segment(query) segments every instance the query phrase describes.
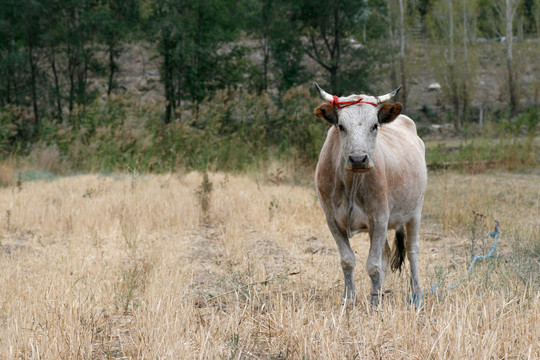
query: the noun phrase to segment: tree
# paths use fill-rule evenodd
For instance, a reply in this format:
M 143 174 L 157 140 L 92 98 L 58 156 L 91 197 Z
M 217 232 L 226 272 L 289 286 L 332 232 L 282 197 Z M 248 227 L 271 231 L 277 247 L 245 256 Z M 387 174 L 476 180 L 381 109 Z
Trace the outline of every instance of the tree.
M 399 39 L 400 49 L 399 53 L 401 76 L 401 87 L 402 85 L 401 93 L 401 97 L 404 108 L 406 108 L 407 102 L 408 89 L 407 85 L 406 64 L 405 52 L 406 44 L 405 21 L 405 14 L 407 5 L 406 0 L 399 0 L 399 35 L 400 33 Z
M 435 73 L 453 107 L 453 120 L 456 130 L 460 131 L 467 116 L 468 108 L 471 101 L 470 95 L 472 86 L 474 82 L 475 59 L 471 56 L 471 45 L 470 38 L 475 32 L 475 21 L 477 14 L 475 1 L 463 0 L 441 0 L 433 4 L 433 11 L 428 21 L 430 38 L 435 50 L 431 50 L 432 62 L 435 67 L 442 66 L 436 69 Z
M 234 1 L 230 0 L 165 0 L 154 3 L 154 24 L 158 40 L 158 49 L 162 58 L 161 77 L 165 87 L 166 107 L 165 122 L 170 122 L 176 109 L 184 99 L 191 101 L 197 111 L 199 102 L 212 93 L 217 89 L 232 86 L 238 81 L 242 70 L 240 66 L 234 66 L 238 59 L 242 57 L 242 51 L 233 45 L 226 49 L 225 44 L 230 44 L 236 32 L 235 21 L 235 10 Z
M 0 104 L 4 105 L 11 104 L 21 104 L 25 96 L 23 92 L 23 82 L 22 75 L 27 72 L 26 65 L 26 57 L 24 53 L 22 33 L 20 27 L 14 25 L 21 22 L 20 15 L 22 12 L 21 3 L 14 0 L 0 0 L 0 8 L 3 10 L 0 13 Z
M 389 57 L 391 72 L 392 86 L 398 86 L 396 63 L 396 54 L 398 54 L 400 80 L 401 90 L 399 95 L 404 109 L 407 105 L 408 87 L 406 65 L 407 60 L 406 58 L 407 36 L 406 32 L 407 0 L 386 0 L 388 14 L 387 17 L 389 43 L 391 50 Z
M 532 6 L 532 15 L 535 27 L 536 33 L 536 37 L 540 39 L 540 0 L 534 0 L 534 2 Z
M 514 35 L 513 31 L 515 18 L 517 10 L 521 1 L 519 0 L 501 0 L 495 4 L 495 9 L 498 14 L 498 16 L 504 25 L 504 32 L 501 28 L 501 33 L 505 33 L 506 51 L 507 79 L 508 84 L 509 100 L 510 109 L 513 115 L 515 115 L 518 109 L 518 86 L 513 65 L 513 43 Z
M 253 2 L 249 2 L 247 6 L 247 28 L 260 43 L 259 47 L 262 54 L 261 70 L 257 71 L 254 77 L 260 79 L 255 81 L 255 87 L 257 91 L 267 91 L 271 87 L 275 87 L 281 93 L 292 87 L 305 81 L 306 73 L 303 61 L 304 54 L 299 29 L 299 22 L 293 20 L 297 4 L 284 0 L 259 0 Z
M 62 0 L 55 0 L 49 2 L 45 8 L 44 19 L 44 28 L 41 37 L 43 41 L 43 45 L 49 64 L 53 80 L 52 85 L 49 91 L 51 93 L 50 97 L 53 105 L 52 116 L 60 123 L 64 122 L 63 105 L 62 105 L 64 98 L 62 91 L 61 73 L 62 69 L 60 66 L 62 55 L 62 46 L 64 39 L 64 33 L 65 29 L 62 25 L 63 18 L 62 14 L 63 6 Z
M 345 62 L 351 59 L 351 55 L 354 51 L 350 41 L 353 31 L 359 27 L 359 20 L 363 11 L 367 9 L 364 2 L 350 2 L 342 0 L 337 0 L 332 2 L 319 0 L 315 1 L 303 0 L 296 11 L 296 20 L 300 22 L 305 37 L 304 48 L 306 54 L 325 70 L 329 74 L 331 91 L 336 94 L 340 93 L 344 90 L 340 83 L 340 75 L 346 66 Z
M 116 61 L 122 50 L 121 42 L 125 33 L 123 28 L 124 24 L 121 20 L 122 14 L 118 11 L 120 8 L 118 2 L 119 1 L 111 0 L 97 9 L 94 20 L 98 26 L 98 34 L 100 41 L 104 43 L 106 47 L 107 59 L 107 68 L 108 72 L 107 79 L 107 96 L 110 96 L 113 90 L 117 85 L 114 78 L 119 69 L 119 67 Z
M 67 98 L 70 118 L 76 105 L 80 105 L 84 106 L 93 100 L 96 94 L 88 92 L 88 82 L 91 72 L 99 72 L 99 64 L 95 57 L 97 48 L 98 32 L 100 24 L 96 15 L 99 10 L 95 3 L 75 0 L 61 0 L 61 17 L 57 25 L 61 36 L 62 56 L 65 60 L 66 64 L 63 71 L 67 77 L 68 85 L 68 93 Z
M 28 58 L 28 62 L 30 70 L 30 82 L 32 107 L 34 115 L 34 124 L 35 128 L 39 128 L 39 119 L 38 96 L 37 91 L 39 71 L 36 58 L 35 53 L 40 47 L 40 40 L 39 36 L 40 30 L 40 20 L 42 16 L 42 6 L 38 1 L 30 0 L 25 0 L 23 9 L 24 13 L 23 17 L 25 36 Z

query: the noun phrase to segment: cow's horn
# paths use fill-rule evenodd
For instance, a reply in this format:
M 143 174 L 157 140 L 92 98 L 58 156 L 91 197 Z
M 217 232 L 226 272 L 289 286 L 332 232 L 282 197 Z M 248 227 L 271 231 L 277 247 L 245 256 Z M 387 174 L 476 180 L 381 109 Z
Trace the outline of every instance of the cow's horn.
M 400 91 L 401 87 L 401 84 L 400 86 L 391 92 L 387 94 L 377 97 L 377 103 L 380 104 L 387 101 L 391 99 Z
M 314 83 L 322 99 L 330 102 L 333 101 L 333 96 L 324 91 L 316 82 Z

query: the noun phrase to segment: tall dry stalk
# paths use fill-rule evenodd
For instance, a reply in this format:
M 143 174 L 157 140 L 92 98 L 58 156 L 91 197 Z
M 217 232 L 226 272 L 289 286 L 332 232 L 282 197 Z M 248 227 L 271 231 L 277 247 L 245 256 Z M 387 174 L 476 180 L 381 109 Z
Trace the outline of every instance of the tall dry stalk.
M 208 223 L 210 219 L 210 215 L 211 195 L 213 188 L 213 184 L 210 182 L 209 177 L 207 172 L 204 172 L 202 181 L 196 193 L 200 207 L 201 213 L 201 221 L 203 224 Z

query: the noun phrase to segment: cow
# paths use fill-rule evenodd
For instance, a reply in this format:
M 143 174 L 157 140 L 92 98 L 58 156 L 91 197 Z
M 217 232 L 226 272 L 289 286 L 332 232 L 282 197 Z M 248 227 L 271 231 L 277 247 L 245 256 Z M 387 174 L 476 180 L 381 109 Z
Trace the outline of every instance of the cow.
M 370 245 L 366 267 L 372 283 L 370 303 L 375 306 L 379 305 L 386 271 L 389 265 L 393 271 L 400 271 L 406 254 L 410 264 L 411 276 L 410 283 L 413 304 L 418 307 L 424 303 L 418 273 L 418 260 L 419 252 L 418 235 L 427 177 L 424 142 L 417 135 L 415 123 L 407 116 L 401 114 L 402 104 L 386 102 L 396 95 L 400 88 L 382 96 L 354 95 L 339 97 L 328 94 L 315 83 L 320 95 L 325 102 L 313 110 L 316 116 L 325 120 L 331 125 L 321 151 L 315 173 L 315 180 L 319 201 L 325 213 L 328 227 L 334 238 L 338 248 L 344 277 L 345 287 L 343 299 L 344 303 L 357 302 L 353 275 L 355 256 L 349 240 L 355 233 L 365 232 L 369 233 Z M 392 255 L 387 240 L 388 229 L 395 229 L 395 244 Z

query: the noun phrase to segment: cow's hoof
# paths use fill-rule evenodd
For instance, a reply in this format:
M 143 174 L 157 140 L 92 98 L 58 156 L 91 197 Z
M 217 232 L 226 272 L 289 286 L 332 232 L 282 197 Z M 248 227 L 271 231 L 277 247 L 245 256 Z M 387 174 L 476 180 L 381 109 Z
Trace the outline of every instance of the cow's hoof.
M 412 299 L 409 300 L 409 306 L 412 305 L 414 306 L 416 310 L 417 310 L 421 309 L 424 305 L 424 303 L 423 296 L 421 291 L 418 291 L 414 293 L 413 292 Z
M 343 297 L 342 302 L 341 301 L 342 306 L 347 306 L 345 307 L 352 306 L 356 306 L 358 302 L 357 299 L 356 294 L 349 294 Z
M 394 294 L 393 293 L 390 289 L 379 292 L 375 292 L 371 293 L 371 298 L 370 302 L 371 306 L 377 307 L 384 299 L 386 297 L 390 297 Z
M 371 297 L 370 301 L 370 305 L 373 307 L 378 307 L 381 301 L 382 295 L 380 297 L 379 294 L 372 294 Z

